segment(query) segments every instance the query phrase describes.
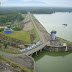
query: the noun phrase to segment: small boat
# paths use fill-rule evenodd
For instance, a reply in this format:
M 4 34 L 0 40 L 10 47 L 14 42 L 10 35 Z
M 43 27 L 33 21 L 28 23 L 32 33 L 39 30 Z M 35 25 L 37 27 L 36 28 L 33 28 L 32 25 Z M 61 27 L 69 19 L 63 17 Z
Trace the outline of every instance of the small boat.
M 61 25 L 67 26 L 67 24 L 63 24 Z

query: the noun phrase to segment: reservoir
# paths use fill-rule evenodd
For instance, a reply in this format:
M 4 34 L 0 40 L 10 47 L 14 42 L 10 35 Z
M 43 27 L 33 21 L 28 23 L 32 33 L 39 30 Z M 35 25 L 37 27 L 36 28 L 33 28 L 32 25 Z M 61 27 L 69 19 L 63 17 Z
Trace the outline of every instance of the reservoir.
M 64 12 L 65 13 L 57 12 L 56 13 L 50 14 L 34 14 L 34 15 L 39 22 L 43 25 L 48 32 L 49 33 L 53 30 L 57 31 L 57 32 L 56 36 L 60 37 L 64 39 L 72 42 L 72 13 Z M 66 26 L 62 24 L 67 24 L 67 26 Z
M 42 51 L 44 52 L 39 52 L 38 55 L 39 56 L 33 55 L 34 60 L 35 58 L 35 63 L 36 67 L 35 68 L 36 72 L 72 72 L 72 52 L 60 52 L 56 53 L 58 52 L 54 52 Z M 42 24 L 49 34 L 52 30 L 56 30 L 57 32 L 56 36 L 60 37 L 64 39 L 72 42 L 72 13 L 64 12 L 65 13 L 58 12 L 57 13 L 49 14 L 34 14 L 34 15 L 38 21 Z M 67 24 L 67 26 L 66 26 L 62 24 Z
M 37 55 L 39 56 L 33 55 L 33 56 L 36 62 L 35 64 L 36 66 L 35 70 L 36 68 L 36 72 L 72 72 L 72 53 L 66 52 L 62 52 L 58 53 L 54 52 L 42 51 L 44 52 L 41 52 Z

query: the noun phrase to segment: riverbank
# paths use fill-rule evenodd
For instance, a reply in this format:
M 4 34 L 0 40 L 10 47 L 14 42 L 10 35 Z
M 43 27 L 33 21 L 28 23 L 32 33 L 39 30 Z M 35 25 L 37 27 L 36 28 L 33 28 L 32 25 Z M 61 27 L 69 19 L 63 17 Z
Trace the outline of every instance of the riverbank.
M 72 52 L 52 52 L 44 50 L 43 51 L 38 53 L 38 55 L 34 54 L 33 57 L 35 61 L 36 69 L 35 68 L 36 72 L 45 72 L 43 71 L 48 72 L 72 72 L 72 67 L 71 69 L 72 65 Z
M 72 13 L 70 13 L 64 12 L 66 13 L 58 12 L 60 13 L 48 14 L 34 14 L 34 15 L 39 22 L 44 26 L 48 33 L 49 33 L 53 30 L 57 31 L 56 36 L 57 36 L 68 41 L 70 41 L 72 42 L 72 37 L 71 39 L 72 34 L 72 30 L 71 29 L 72 25 L 71 16 L 72 18 Z M 61 24 L 66 23 L 67 25 L 68 26 L 64 26 Z M 62 42 L 62 41 L 61 40 L 61 42 Z M 69 43 L 70 43 L 71 42 L 69 42 Z

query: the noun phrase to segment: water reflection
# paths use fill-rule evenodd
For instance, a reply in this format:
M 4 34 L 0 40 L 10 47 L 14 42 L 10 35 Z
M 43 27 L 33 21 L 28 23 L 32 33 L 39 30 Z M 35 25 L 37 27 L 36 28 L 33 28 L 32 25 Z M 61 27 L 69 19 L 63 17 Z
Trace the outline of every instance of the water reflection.
M 63 57 L 67 55 L 72 53 L 71 51 L 69 52 L 51 52 L 44 50 L 42 52 L 38 52 L 38 55 L 34 54 L 33 57 L 35 60 L 36 61 L 40 60 L 42 58 L 46 55 L 54 57 L 59 57 L 59 56 Z
M 35 67 L 36 71 L 37 72 L 72 72 L 72 52 L 60 52 L 56 53 L 58 52 L 54 52 L 42 51 L 44 52 L 39 52 L 37 57 L 35 53 L 33 56 L 34 60 L 35 58 L 36 64 L 35 62 L 36 68 Z

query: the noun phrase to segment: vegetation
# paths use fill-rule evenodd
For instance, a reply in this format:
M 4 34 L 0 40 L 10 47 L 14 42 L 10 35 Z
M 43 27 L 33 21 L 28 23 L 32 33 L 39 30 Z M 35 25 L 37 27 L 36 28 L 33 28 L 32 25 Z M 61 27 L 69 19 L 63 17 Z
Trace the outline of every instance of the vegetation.
M 2 46 L 0 43 L 0 50 Z
M 10 9 L 8 6 L 7 8 L 2 8 L 0 9 L 0 15 L 4 14 L 3 15 L 9 14 L 12 13 L 12 14 L 15 14 L 15 16 L 13 15 L 13 19 L 15 18 L 15 16 L 17 16 L 17 15 L 22 13 L 22 14 L 27 14 L 27 12 L 30 12 L 34 14 L 51 14 L 56 12 L 72 12 L 72 8 L 63 8 L 64 7 L 60 8 L 60 7 L 11 7 Z M 17 17 L 16 18 L 17 18 Z M 10 19 L 11 20 L 11 19 Z
M 42 52 L 38 52 L 38 57 L 37 55 L 33 55 L 34 60 L 37 61 L 41 58 L 46 55 L 51 56 L 56 56 L 54 57 L 61 56 L 65 56 L 71 53 L 72 53 L 72 51 L 64 52 L 52 52 L 44 50 Z
M 8 43 L 6 42 L 4 42 L 4 47 L 7 48 Z
M 0 32 L 5 30 L 2 28 L 1 27 Z
M 21 14 L 24 19 L 26 15 L 27 14 Z
M 19 68 L 23 70 L 25 72 L 34 72 L 34 71 L 21 66 L 20 65 L 15 63 L 16 62 L 11 61 L 0 55 L 0 59 L 1 59 L 7 62 L 12 66 L 15 68 Z
M 35 35 L 35 38 L 33 42 L 37 42 L 39 39 L 39 38 L 35 29 L 33 29 L 29 31 L 13 31 L 13 32 L 9 34 L 4 34 L 6 33 L 2 32 L 0 34 L 6 35 L 4 36 L 15 38 L 24 42 L 25 43 L 30 43 L 31 41 L 30 35 L 33 34 Z
M 20 52 L 18 51 L 14 51 L 6 49 L 4 49 L 0 48 L 0 50 L 7 53 L 16 54 L 20 54 Z
M 15 50 L 14 48 L 9 48 L 9 46 L 7 46 L 9 44 L 6 42 L 3 43 L 5 44 L 0 44 L 0 51 L 6 52 L 7 53 L 16 54 L 20 54 L 20 52 Z M 6 45 L 6 48 L 5 46 Z
M 0 12 L 0 25 L 3 26 L 3 25 L 6 26 L 7 25 L 7 21 L 8 22 L 14 23 L 17 19 L 17 21 L 22 21 L 24 18 L 21 14 L 17 12 L 13 12 L 12 10 L 12 12 L 8 11 L 9 12 Z
M 25 14 L 22 14 L 18 11 L 11 8 L 12 9 L 6 9 L 8 8 L 4 9 L 6 8 L 0 8 L 0 26 L 7 26 L 8 24 L 11 25 L 11 28 L 15 27 L 15 30 L 21 30 L 21 26 L 19 25 L 20 21 L 21 21 L 25 18 Z M 0 29 L 0 32 L 4 30 L 5 29 Z
M 61 38 L 57 37 L 58 40 L 62 43 L 67 43 L 68 46 L 72 46 L 72 42 L 65 40 Z

